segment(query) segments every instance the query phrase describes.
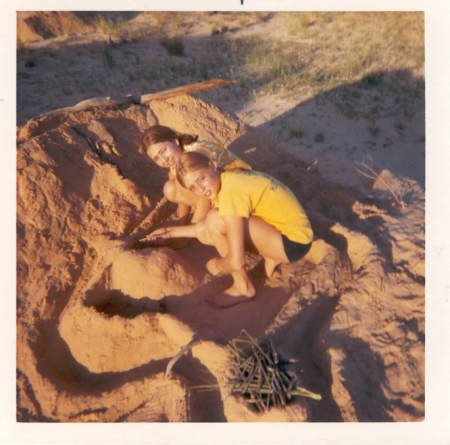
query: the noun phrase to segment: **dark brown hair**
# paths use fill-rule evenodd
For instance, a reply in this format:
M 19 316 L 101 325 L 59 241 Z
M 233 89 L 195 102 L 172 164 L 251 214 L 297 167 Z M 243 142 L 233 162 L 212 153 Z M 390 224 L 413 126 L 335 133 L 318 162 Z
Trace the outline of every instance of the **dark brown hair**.
M 149 148 L 153 145 L 162 142 L 178 140 L 180 144 L 181 149 L 184 150 L 184 145 L 188 145 L 198 140 L 198 135 L 194 135 L 186 134 L 179 133 L 169 127 L 164 126 L 160 125 L 154 125 L 148 129 L 145 133 L 142 138 L 141 145 L 139 151 L 144 154 L 147 154 Z

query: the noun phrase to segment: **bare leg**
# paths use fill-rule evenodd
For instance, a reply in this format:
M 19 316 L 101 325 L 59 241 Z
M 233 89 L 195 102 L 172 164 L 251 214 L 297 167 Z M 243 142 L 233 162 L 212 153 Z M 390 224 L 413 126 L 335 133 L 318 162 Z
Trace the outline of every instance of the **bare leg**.
M 244 238 L 251 251 L 260 255 L 264 258 L 267 276 L 270 277 L 277 265 L 290 262 L 285 253 L 281 234 L 276 228 L 258 217 L 252 216 L 244 221 Z M 226 235 L 226 228 L 222 219 L 218 217 L 218 213 L 214 208 L 208 215 L 206 222 L 209 231 L 220 256 L 225 257 L 228 253 L 228 243 Z
M 209 245 L 214 245 L 213 241 L 207 229 L 206 228 L 206 224 L 205 219 L 202 220 L 196 223 L 195 228 L 195 233 L 197 238 L 202 244 Z
M 286 264 L 290 262 L 286 255 L 282 239 L 281 234 L 276 228 L 258 217 L 251 217 L 246 221 L 245 228 L 245 240 L 253 249 L 257 253 L 263 257 L 265 261 L 265 269 L 267 277 L 271 277 L 276 267 L 280 264 Z
M 228 307 L 244 301 L 249 301 L 254 298 L 256 291 L 247 273 L 245 266 L 240 269 L 232 272 L 233 284 L 221 294 L 207 301 L 211 306 L 219 308 Z M 224 222 L 218 215 L 218 209 L 212 209 L 208 214 L 206 221 L 206 227 L 210 237 L 220 256 L 225 257 L 228 253 L 228 242 L 226 234 L 226 228 Z
M 267 276 L 271 276 L 276 266 L 282 263 L 290 263 L 285 253 L 281 235 L 277 229 L 258 217 L 251 217 L 245 220 L 244 229 L 244 234 L 245 242 L 251 246 L 253 250 L 265 258 L 265 267 Z M 221 308 L 228 307 L 241 302 L 250 300 L 254 298 L 256 292 L 252 282 L 248 276 L 246 268 L 244 267 L 239 270 L 232 272 L 233 281 L 233 285 L 221 294 L 210 301 L 210 305 Z M 214 208 L 208 215 L 206 222 L 206 226 L 209 234 L 213 242 L 221 257 L 225 257 L 228 253 L 228 243 L 226 231 L 226 227 L 223 221 L 218 215 L 218 211 Z

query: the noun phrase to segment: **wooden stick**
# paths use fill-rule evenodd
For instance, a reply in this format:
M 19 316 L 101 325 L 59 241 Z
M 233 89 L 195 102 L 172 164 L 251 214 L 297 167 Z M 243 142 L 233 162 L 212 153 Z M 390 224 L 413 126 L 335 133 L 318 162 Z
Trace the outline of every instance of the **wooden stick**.
M 156 93 L 140 96 L 135 96 L 129 95 L 125 97 L 114 98 L 110 97 L 93 98 L 82 101 L 71 107 L 60 108 L 42 114 L 45 116 L 55 115 L 62 112 L 74 112 L 85 111 L 97 108 L 111 108 L 129 105 L 132 104 L 147 104 L 154 100 L 163 100 L 174 97 L 187 94 L 191 94 L 205 90 L 217 88 L 235 82 L 234 80 L 212 79 L 206 81 L 180 87 Z
M 254 360 L 253 362 L 252 360 L 252 368 L 247 378 L 247 379 L 242 383 L 246 385 L 243 390 L 242 393 L 243 394 L 246 392 L 255 374 L 256 369 Z
M 197 336 L 194 335 L 193 339 L 179 351 L 179 353 L 169 362 L 167 368 L 166 367 L 165 379 L 169 376 L 172 369 L 176 362 L 188 351 L 194 346 L 201 342 L 201 339 Z
M 154 100 L 163 100 L 177 96 L 181 95 L 190 94 L 210 89 L 212 89 L 229 84 L 236 82 L 233 80 L 215 79 L 211 79 L 206 81 L 180 87 L 152 94 L 145 95 L 141 96 L 140 103 L 144 105 Z
M 287 392 L 287 396 L 290 401 L 291 397 L 291 392 L 297 381 L 297 377 L 296 376 L 291 380 L 291 384 L 290 382 Z
M 231 395 L 238 384 L 238 383 L 242 383 L 242 380 L 240 379 L 244 379 L 244 375 L 247 370 L 249 365 L 251 362 L 252 357 L 251 356 L 247 358 L 247 360 L 240 366 L 242 366 L 246 365 L 234 383 L 229 393 L 226 397 L 225 400 Z

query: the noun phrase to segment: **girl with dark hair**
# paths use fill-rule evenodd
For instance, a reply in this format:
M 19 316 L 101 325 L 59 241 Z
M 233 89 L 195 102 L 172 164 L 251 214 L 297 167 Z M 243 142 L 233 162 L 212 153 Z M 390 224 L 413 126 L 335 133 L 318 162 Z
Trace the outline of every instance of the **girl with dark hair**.
M 237 168 L 250 169 L 250 167 L 229 151 L 214 143 L 199 141 L 197 135 L 179 133 L 171 128 L 160 125 L 154 125 L 147 130 L 142 139 L 140 152 L 144 153 L 160 167 L 170 169 L 169 178 L 164 187 L 164 195 L 170 201 L 178 204 L 178 217 L 181 225 L 187 224 L 192 207 L 194 210 L 191 222 L 195 223 L 205 218 L 211 206 L 210 200 L 194 194 L 179 185 L 176 179 L 176 169 L 177 161 L 184 152 L 198 151 L 204 154 L 217 166 L 226 169 L 233 169 Z

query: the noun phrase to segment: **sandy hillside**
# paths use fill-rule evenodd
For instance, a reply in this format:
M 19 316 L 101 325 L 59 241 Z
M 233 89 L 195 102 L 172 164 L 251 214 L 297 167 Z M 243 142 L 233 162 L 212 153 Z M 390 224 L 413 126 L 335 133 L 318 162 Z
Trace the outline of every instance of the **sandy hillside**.
M 197 99 L 184 97 L 111 109 L 61 113 L 28 122 L 18 133 L 18 371 L 19 396 L 18 409 L 19 420 L 102 421 L 125 421 L 148 403 L 155 404 L 153 391 L 162 391 L 162 401 L 143 417 L 148 420 L 190 421 L 287 420 L 421 420 L 424 412 L 424 286 L 423 191 L 417 183 L 383 171 L 377 181 L 366 180 L 344 164 L 321 157 L 317 167 L 309 169 L 315 158 L 305 149 L 294 158 L 280 149 L 284 144 L 241 122 L 236 117 Z M 306 259 L 286 267 L 267 283 L 260 283 L 256 301 L 225 310 L 211 310 L 203 299 L 226 284 L 221 280 L 213 279 L 205 272 L 205 263 L 215 252 L 194 243 L 183 249 L 132 249 L 135 239 L 159 224 L 171 207 L 159 204 L 165 174 L 138 152 L 139 134 L 156 122 L 199 134 L 201 138 L 224 144 L 256 168 L 280 178 L 299 196 L 311 219 L 317 237 Z M 260 416 L 234 398 L 225 399 L 226 389 L 205 395 L 191 388 L 207 383 L 225 385 L 227 376 L 226 343 L 244 329 L 257 338 L 270 338 L 285 357 L 300 359 L 292 368 L 307 388 L 323 395 L 321 402 L 298 399 L 285 410 L 276 409 Z M 175 365 L 171 380 L 161 379 L 167 362 L 196 335 L 202 341 Z M 95 153 L 75 128 L 99 142 L 104 151 Z M 386 183 L 403 197 L 404 209 L 391 197 Z M 184 399 L 185 407 L 174 401 Z
M 17 123 L 21 125 L 45 112 L 64 107 L 95 97 L 136 97 L 214 78 L 235 80 L 230 86 L 194 94 L 199 98 L 234 113 L 246 124 L 260 128 L 276 138 L 290 143 L 293 155 L 297 146 L 351 162 L 376 165 L 425 185 L 425 109 L 423 13 L 281 13 L 265 12 L 243 13 L 218 12 L 164 13 L 104 13 L 100 20 L 95 12 L 18 12 L 17 94 Z M 165 42 L 179 42 L 181 54 L 177 55 L 177 46 L 169 47 Z M 169 40 L 179 35 L 182 41 Z
M 117 106 L 84 106 L 39 115 L 49 109 L 35 110 L 35 118 L 18 124 L 17 135 L 17 418 L 19 422 L 193 422 L 422 421 L 425 414 L 425 265 L 423 172 L 400 175 L 394 161 L 392 170 L 375 164 L 371 169 L 365 168 L 342 149 L 320 150 L 283 136 L 275 118 L 266 126 L 250 125 L 230 107 L 219 107 L 201 98 L 185 95 L 143 104 L 127 102 Z M 163 200 L 161 190 L 167 174 L 138 152 L 140 136 L 148 126 L 158 123 L 199 135 L 200 139 L 220 143 L 247 161 L 254 169 L 269 173 L 291 187 L 308 213 L 316 236 L 311 250 L 303 260 L 281 268 L 269 281 L 262 280 L 258 256 L 248 256 L 248 263 L 257 284 L 256 300 L 224 310 L 212 310 L 203 299 L 227 286 L 227 278 L 213 278 L 204 266 L 215 250 L 193 242 L 180 250 L 140 248 L 135 241 L 170 218 L 174 209 Z M 271 340 L 282 357 L 293 359 L 289 369 L 303 387 L 322 396 L 321 401 L 297 396 L 283 408 L 274 407 L 263 414 L 240 398 L 228 396 L 232 358 L 226 344 L 244 330 L 262 342 Z M 311 100 L 296 108 L 312 119 L 322 112 L 337 125 L 330 105 Z M 334 128 L 337 144 L 351 137 L 355 122 L 339 114 L 340 124 Z M 196 344 L 176 362 L 168 379 L 163 377 L 169 361 L 194 338 Z M 394 138 L 393 133 L 378 131 L 376 138 Z M 411 153 L 425 154 L 410 142 Z M 200 391 L 201 385 L 213 385 L 212 391 Z M 327 130 L 325 123 L 310 138 Z M 420 109 L 410 119 L 420 121 Z

